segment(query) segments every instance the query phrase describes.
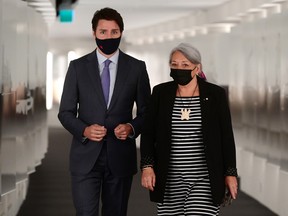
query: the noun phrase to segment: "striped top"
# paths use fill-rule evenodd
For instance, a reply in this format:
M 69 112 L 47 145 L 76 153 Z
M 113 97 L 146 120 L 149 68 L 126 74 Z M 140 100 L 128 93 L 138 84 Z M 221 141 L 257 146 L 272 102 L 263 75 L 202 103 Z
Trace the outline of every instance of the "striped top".
M 207 176 L 208 172 L 205 155 L 203 142 L 202 129 L 201 111 L 200 102 L 200 96 L 194 97 L 176 97 L 175 99 L 172 116 L 172 140 L 169 170 L 174 172 L 179 171 L 188 175 L 193 178 L 201 178 Z M 189 120 L 181 120 L 181 116 L 182 114 L 181 109 L 190 110 L 189 116 Z
M 173 215 L 177 216 L 181 215 L 204 215 L 215 216 L 219 214 L 219 206 L 213 205 L 212 200 L 210 184 L 207 167 L 203 142 L 200 97 L 176 97 L 174 104 L 172 115 L 172 131 L 171 150 L 169 168 L 165 188 L 164 199 L 162 203 L 157 203 L 157 215 L 162 216 Z M 185 109 L 185 118 L 183 118 L 181 109 Z

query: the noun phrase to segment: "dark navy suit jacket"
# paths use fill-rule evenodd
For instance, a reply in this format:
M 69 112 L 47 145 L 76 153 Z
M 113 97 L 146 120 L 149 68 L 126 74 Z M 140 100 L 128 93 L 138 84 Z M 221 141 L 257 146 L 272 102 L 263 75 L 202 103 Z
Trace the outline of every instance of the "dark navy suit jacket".
M 116 78 L 113 95 L 108 110 L 107 109 L 101 86 L 101 82 L 96 51 L 93 52 L 78 59 L 71 61 L 66 75 L 58 117 L 62 124 L 73 136 L 70 153 L 70 169 L 73 174 L 87 174 L 93 167 L 101 150 L 104 140 L 97 142 L 89 140 L 83 141 L 83 134 L 85 127 L 94 124 L 104 125 L 107 129 L 107 135 L 105 138 L 107 145 L 107 151 L 108 163 L 112 173 L 116 176 L 128 176 L 137 173 L 137 162 L 135 138 L 141 133 L 144 112 L 151 93 L 148 75 L 146 69 L 145 62 L 136 59 L 120 51 L 119 55 Z M 117 139 L 114 134 L 114 128 L 120 123 L 129 123 L 133 126 L 135 134 L 132 138 L 128 138 L 124 141 Z M 135 101 L 138 108 L 134 119 L 132 114 L 134 103 Z

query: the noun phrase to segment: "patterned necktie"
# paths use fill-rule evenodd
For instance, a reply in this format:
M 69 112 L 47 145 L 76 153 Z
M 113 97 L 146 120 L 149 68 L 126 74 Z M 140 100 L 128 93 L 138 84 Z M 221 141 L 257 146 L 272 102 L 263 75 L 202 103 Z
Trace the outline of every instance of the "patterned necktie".
M 104 95 L 105 100 L 107 105 L 108 105 L 109 96 L 110 84 L 110 77 L 109 64 L 112 62 L 108 59 L 104 61 L 105 65 L 103 71 L 101 75 L 101 79 L 102 87 Z

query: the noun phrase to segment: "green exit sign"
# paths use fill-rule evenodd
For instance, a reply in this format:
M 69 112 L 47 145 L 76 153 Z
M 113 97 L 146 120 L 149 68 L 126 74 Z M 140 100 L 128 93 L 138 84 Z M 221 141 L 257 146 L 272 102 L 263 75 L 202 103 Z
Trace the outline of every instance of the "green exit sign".
M 72 22 L 73 20 L 74 12 L 73 10 L 65 9 L 63 10 L 59 10 L 59 14 L 60 22 Z

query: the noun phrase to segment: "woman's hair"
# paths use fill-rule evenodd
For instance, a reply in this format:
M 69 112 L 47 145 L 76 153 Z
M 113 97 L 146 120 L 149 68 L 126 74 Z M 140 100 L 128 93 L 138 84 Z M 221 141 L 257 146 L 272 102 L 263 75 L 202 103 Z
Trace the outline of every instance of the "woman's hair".
M 173 53 L 177 51 L 181 52 L 188 60 L 194 64 L 201 64 L 201 56 L 199 50 L 194 47 L 191 44 L 187 43 L 180 43 L 179 45 L 172 49 L 171 53 L 170 54 L 169 63 L 171 63 Z
M 91 23 L 92 23 L 92 28 L 95 33 L 95 31 L 98 25 L 99 20 L 102 19 L 106 20 L 115 21 L 118 25 L 120 29 L 121 34 L 122 33 L 124 29 L 124 25 L 123 20 L 120 14 L 115 10 L 111 8 L 106 7 L 96 11 L 93 16 Z

